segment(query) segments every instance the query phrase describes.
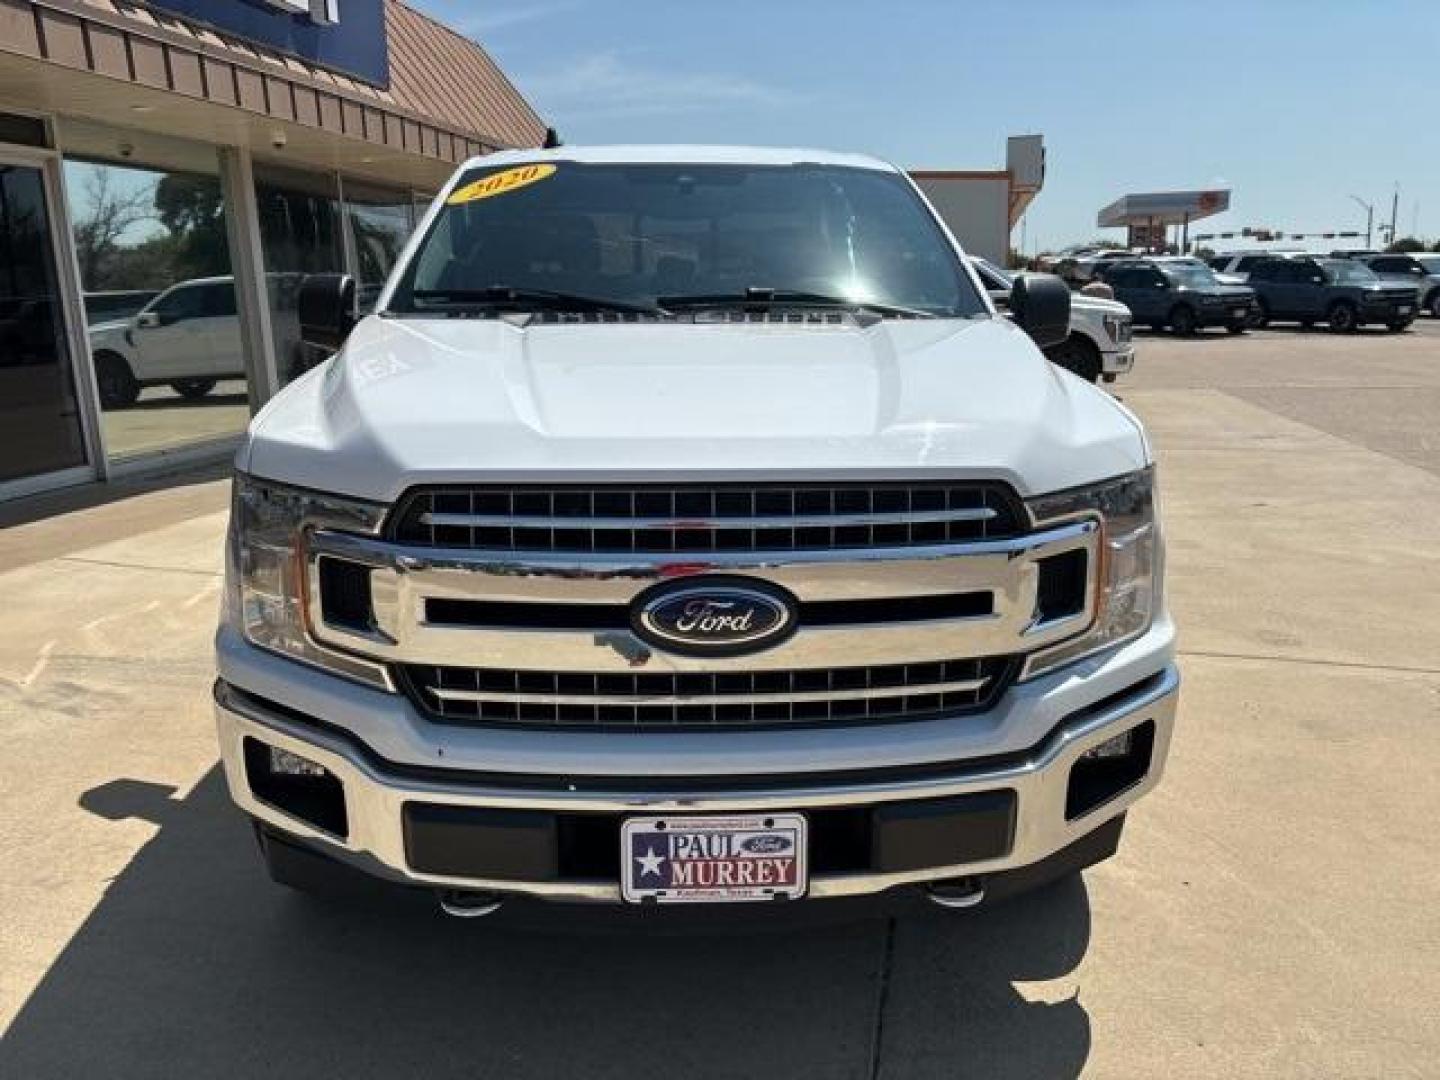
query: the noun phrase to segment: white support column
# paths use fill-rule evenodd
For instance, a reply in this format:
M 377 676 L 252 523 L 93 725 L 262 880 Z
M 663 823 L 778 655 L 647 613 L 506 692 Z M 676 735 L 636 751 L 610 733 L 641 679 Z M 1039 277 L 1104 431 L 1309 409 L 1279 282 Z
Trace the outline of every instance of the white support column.
M 242 347 L 246 359 L 247 381 L 252 412 L 259 409 L 280 387 L 265 272 L 251 155 L 248 147 L 221 147 L 220 152 L 221 181 L 226 210 L 226 226 L 235 283 Z

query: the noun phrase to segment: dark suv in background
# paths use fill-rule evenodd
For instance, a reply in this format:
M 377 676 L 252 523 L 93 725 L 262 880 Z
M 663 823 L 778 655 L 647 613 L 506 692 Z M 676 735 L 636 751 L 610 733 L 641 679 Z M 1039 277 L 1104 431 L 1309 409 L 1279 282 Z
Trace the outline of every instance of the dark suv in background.
M 1253 325 L 1263 326 L 1272 321 L 1295 321 L 1306 327 L 1325 321 L 1333 332 L 1349 332 L 1367 324 L 1383 324 L 1394 333 L 1406 329 L 1414 319 L 1418 308 L 1418 293 L 1414 286 L 1385 285 L 1368 266 L 1358 260 L 1292 258 L 1265 260 L 1252 267 L 1247 283 L 1255 292 L 1257 305 Z
M 1249 286 L 1223 284 L 1211 269 L 1198 259 L 1151 260 L 1137 259 L 1107 264 L 1095 276 L 1113 288 L 1115 298 L 1130 308 L 1136 323 L 1148 325 L 1157 330 L 1169 328 L 1178 335 L 1187 336 L 1204 327 L 1223 326 L 1233 334 L 1245 330 L 1250 318 L 1254 295 Z
M 1380 279 L 1384 285 L 1413 286 L 1419 290 L 1419 308 L 1440 319 L 1440 252 L 1407 254 L 1400 253 L 1373 255 L 1362 260 Z

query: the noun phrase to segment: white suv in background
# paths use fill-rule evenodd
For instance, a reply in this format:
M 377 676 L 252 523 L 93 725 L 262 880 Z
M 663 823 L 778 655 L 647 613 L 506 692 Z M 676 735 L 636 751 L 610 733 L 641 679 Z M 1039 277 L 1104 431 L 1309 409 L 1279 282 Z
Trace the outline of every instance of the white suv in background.
M 1132 339 L 1133 320 L 1129 307 L 1117 301 L 1075 293 L 1071 296 L 1070 335 L 1063 343 L 1044 349 L 1046 356 L 1054 363 L 1092 382 L 1102 379 L 1108 383 L 1133 368 L 1135 351 Z M 969 260 L 984 287 L 997 307 L 1007 307 L 1015 276 L 983 258 L 971 256 Z

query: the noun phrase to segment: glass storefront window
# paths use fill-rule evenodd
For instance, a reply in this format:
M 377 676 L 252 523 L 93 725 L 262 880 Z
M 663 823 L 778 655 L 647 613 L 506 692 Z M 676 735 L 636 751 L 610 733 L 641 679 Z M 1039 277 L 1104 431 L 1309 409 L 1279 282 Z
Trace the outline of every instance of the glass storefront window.
M 296 303 L 300 281 L 306 273 L 345 272 L 338 180 L 335 175 L 310 173 L 257 162 L 254 167 L 256 194 L 278 374 L 287 383 L 325 357 L 301 343 Z
M 408 190 L 386 190 L 347 180 L 343 184 L 347 223 L 354 254 L 354 274 L 357 284 L 357 304 L 361 314 L 372 310 L 382 287 L 414 227 L 412 196 Z
M 85 305 L 89 345 L 100 393 L 104 433 L 110 456 L 122 458 L 234 434 L 248 422 L 249 400 L 220 183 L 216 172 L 72 157 L 65 161 L 65 178 Z M 183 150 L 188 165 L 216 155 L 188 145 Z
M 44 178 L 40 167 L 0 162 L 0 482 L 38 476 L 85 464 L 85 453 L 70 352 L 67 343 Z

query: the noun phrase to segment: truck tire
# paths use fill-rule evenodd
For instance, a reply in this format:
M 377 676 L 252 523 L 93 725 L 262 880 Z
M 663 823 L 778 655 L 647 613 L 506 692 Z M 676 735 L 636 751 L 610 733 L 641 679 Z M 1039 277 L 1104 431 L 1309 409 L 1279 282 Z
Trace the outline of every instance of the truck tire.
M 1047 351 L 1046 356 L 1056 365 L 1092 383 L 1097 382 L 1101 375 L 1103 366 L 1098 349 L 1088 338 L 1072 333 L 1065 341 Z
M 1428 297 L 1425 306 L 1432 318 L 1440 319 L 1440 288 L 1436 288 Z
M 102 409 L 115 409 L 129 407 L 135 403 L 140 393 L 141 386 L 134 376 L 127 360 L 118 353 L 103 351 L 94 355 L 96 380 Z
M 1358 328 L 1358 318 L 1355 306 L 1347 301 L 1338 301 L 1330 307 L 1327 313 L 1327 321 L 1331 331 L 1337 333 L 1352 333 Z
M 180 396 L 188 400 L 197 400 L 204 397 L 212 391 L 218 382 L 214 379 L 198 378 L 191 378 L 173 381 L 169 386 Z
M 1186 337 L 1193 336 L 1197 331 L 1198 323 L 1194 309 L 1184 303 L 1175 306 L 1169 314 L 1167 321 L 1172 330 L 1177 336 Z

